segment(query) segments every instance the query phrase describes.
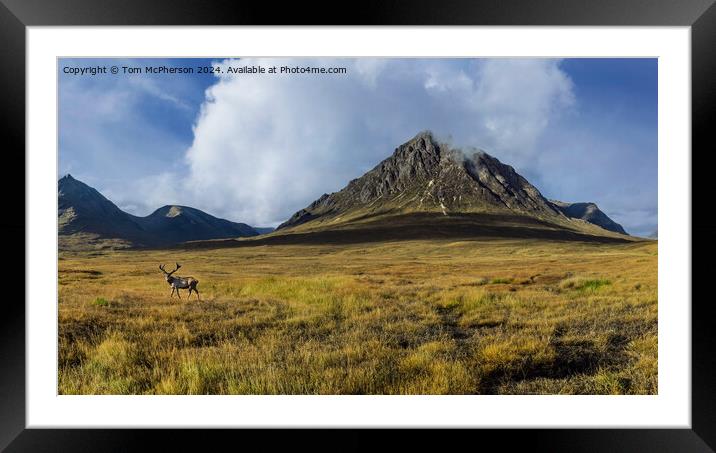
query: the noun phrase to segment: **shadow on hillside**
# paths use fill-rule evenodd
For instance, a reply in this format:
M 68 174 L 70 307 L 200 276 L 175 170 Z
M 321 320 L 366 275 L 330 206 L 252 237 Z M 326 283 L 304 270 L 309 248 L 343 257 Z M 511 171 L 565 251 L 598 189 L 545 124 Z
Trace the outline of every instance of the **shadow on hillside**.
M 340 245 L 394 241 L 450 239 L 448 240 L 501 239 L 536 239 L 560 241 L 574 241 L 594 243 L 630 243 L 628 239 L 600 236 L 595 236 L 566 229 L 535 218 L 509 215 L 485 214 L 464 214 L 444 216 L 440 214 L 420 213 L 381 217 L 371 220 L 319 231 L 289 232 L 253 238 L 204 241 L 180 244 L 172 247 L 194 249 L 237 247 L 250 247 L 268 245 Z

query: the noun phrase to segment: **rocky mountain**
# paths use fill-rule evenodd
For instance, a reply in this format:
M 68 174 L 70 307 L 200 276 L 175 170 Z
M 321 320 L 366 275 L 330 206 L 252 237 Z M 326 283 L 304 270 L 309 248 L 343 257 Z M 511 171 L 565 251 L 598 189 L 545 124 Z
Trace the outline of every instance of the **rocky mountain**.
M 276 230 L 299 230 L 334 227 L 386 215 L 404 215 L 408 213 L 433 213 L 444 216 L 455 216 L 473 213 L 518 216 L 516 218 L 530 218 L 549 223 L 556 227 L 577 230 L 599 235 L 608 231 L 625 234 L 623 228 L 609 218 L 592 203 L 566 203 L 548 200 L 512 167 L 480 150 L 466 152 L 438 143 L 430 132 L 421 132 L 412 139 L 396 148 L 392 155 L 362 176 L 349 182 L 345 188 L 335 193 L 323 195 L 305 208 L 297 212 Z
M 69 173 L 58 181 L 58 229 L 60 237 L 80 233 L 89 233 L 108 238 L 120 239 L 129 242 L 139 241 L 146 236 L 146 232 L 141 224 L 139 219 L 124 212 L 93 188 L 75 179 Z
M 61 239 L 61 245 L 82 242 L 102 243 L 108 241 L 114 241 L 116 245 L 155 246 L 168 245 L 188 241 L 255 236 L 260 234 L 248 225 L 214 217 L 200 210 L 184 206 L 165 206 L 144 217 L 135 216 L 123 211 L 96 190 L 67 174 L 58 181 L 58 231 Z M 70 239 L 82 238 L 81 242 Z
M 615 222 L 599 209 L 596 204 L 588 202 L 578 203 L 568 203 L 555 200 L 550 201 L 565 215 L 573 219 L 580 219 L 599 226 L 607 230 L 616 232 L 622 234 L 628 234 L 621 225 Z

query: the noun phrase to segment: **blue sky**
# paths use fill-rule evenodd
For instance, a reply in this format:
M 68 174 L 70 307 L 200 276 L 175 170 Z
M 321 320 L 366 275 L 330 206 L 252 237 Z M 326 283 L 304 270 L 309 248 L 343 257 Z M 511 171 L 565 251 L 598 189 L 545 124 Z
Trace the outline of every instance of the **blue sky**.
M 218 59 L 147 60 L 61 59 L 59 65 L 59 176 L 69 173 L 97 189 L 127 211 L 142 216 L 165 204 L 188 204 L 218 216 L 259 226 L 275 225 L 325 192 L 338 190 L 389 155 L 395 147 L 426 128 L 458 147 L 479 147 L 516 168 L 547 197 L 567 201 L 592 201 L 631 233 L 645 235 L 657 230 L 657 59 L 250 59 L 234 60 Z M 98 66 L 222 67 L 223 74 L 121 74 L 71 75 L 62 69 Z M 298 65 L 347 67 L 345 75 L 226 75 L 226 67 Z

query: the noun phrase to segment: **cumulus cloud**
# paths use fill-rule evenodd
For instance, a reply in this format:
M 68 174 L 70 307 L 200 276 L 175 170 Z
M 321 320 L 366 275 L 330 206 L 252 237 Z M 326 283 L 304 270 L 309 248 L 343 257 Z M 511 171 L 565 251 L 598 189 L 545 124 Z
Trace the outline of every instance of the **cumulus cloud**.
M 441 60 L 393 59 L 243 59 L 218 62 L 225 70 L 209 89 L 194 127 L 194 140 L 186 155 L 188 174 L 184 184 L 185 199 L 215 214 L 257 225 L 275 225 L 325 192 L 339 190 L 351 179 L 359 176 L 390 154 L 393 148 L 421 130 L 428 129 L 459 146 L 479 146 L 516 166 L 528 166 L 534 159 L 540 139 L 554 119 L 568 112 L 575 103 L 572 82 L 560 68 L 558 60 L 539 59 Z M 282 66 L 347 67 L 347 74 L 310 75 L 306 74 L 227 74 L 225 68 L 245 65 Z
M 214 61 L 225 70 L 218 76 L 163 77 L 159 76 L 78 78 L 60 74 L 60 174 L 71 172 L 135 215 L 145 215 L 165 204 L 187 204 L 224 218 L 260 226 L 274 226 L 324 193 L 338 190 L 391 154 L 392 150 L 421 130 L 430 129 L 441 139 L 459 147 L 479 147 L 516 168 L 546 196 L 571 202 L 593 201 L 631 233 L 646 234 L 656 229 L 657 201 L 656 135 L 652 126 L 632 119 L 629 112 L 650 111 L 647 105 L 635 110 L 617 94 L 624 86 L 610 86 L 611 80 L 585 80 L 583 73 L 577 87 L 563 68 L 570 64 L 556 59 L 257 59 Z M 252 66 L 346 67 L 347 74 L 228 74 L 227 67 Z M 192 60 L 151 60 L 156 64 L 192 66 Z M 85 60 L 63 60 L 63 64 L 83 65 Z M 139 65 L 148 61 L 123 60 L 120 64 Z M 99 64 L 117 64 L 117 60 L 92 60 Z M 592 98 L 585 95 L 584 88 L 592 89 Z

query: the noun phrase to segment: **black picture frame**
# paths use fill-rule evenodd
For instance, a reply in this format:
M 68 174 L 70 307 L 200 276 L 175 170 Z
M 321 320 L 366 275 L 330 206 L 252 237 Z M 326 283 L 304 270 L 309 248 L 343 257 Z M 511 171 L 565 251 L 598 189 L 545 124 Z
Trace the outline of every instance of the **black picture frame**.
M 24 182 L 25 156 L 25 84 L 26 26 L 153 25 L 406 25 L 691 26 L 692 102 L 692 150 L 700 149 L 699 165 L 694 165 L 695 152 L 688 150 L 668 150 L 672 152 L 692 152 L 692 241 L 699 241 L 692 253 L 692 301 L 684 300 L 684 304 L 692 303 L 692 429 L 590 429 L 504 430 L 463 430 L 454 433 L 408 430 L 378 442 L 372 430 L 282 431 L 276 434 L 258 431 L 212 430 L 208 435 L 193 430 L 25 429 L 25 308 L 18 298 L 4 298 L 0 320 L 0 447 L 10 451 L 129 451 L 148 447 L 151 441 L 160 440 L 163 449 L 188 450 L 197 447 L 207 451 L 226 442 L 229 449 L 245 448 L 257 442 L 267 448 L 283 445 L 328 450 L 362 450 L 374 447 L 408 449 L 411 445 L 448 447 L 452 442 L 469 442 L 476 446 L 502 445 L 513 448 L 517 443 L 534 450 L 565 451 L 714 451 L 716 447 L 716 382 L 714 378 L 716 341 L 711 325 L 711 298 L 695 296 L 697 287 L 704 287 L 714 267 L 708 260 L 713 254 L 716 223 L 694 209 L 709 205 L 709 166 L 703 164 L 713 126 L 716 91 L 716 7 L 713 0 L 557 0 L 523 1 L 515 0 L 387 1 L 284 3 L 221 0 L 212 2 L 184 0 L 141 1 L 93 0 L 0 0 L 0 50 L 3 64 L 0 68 L 0 109 L 4 133 L 4 215 L 0 219 L 4 239 L 26 236 L 25 201 L 17 193 Z M 11 251 L 25 264 L 19 240 L 6 240 L 3 249 Z M 19 283 L 19 269 L 3 276 Z

